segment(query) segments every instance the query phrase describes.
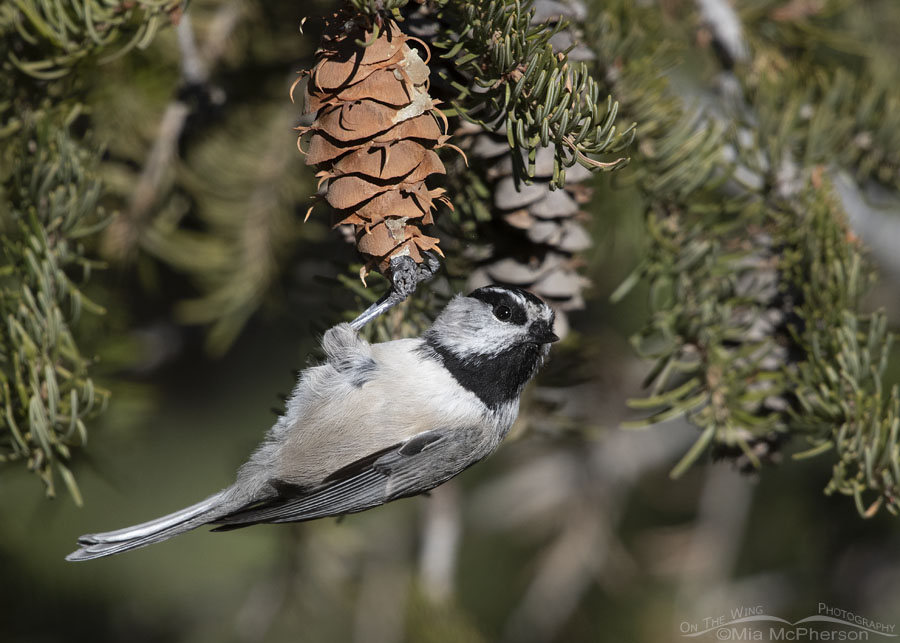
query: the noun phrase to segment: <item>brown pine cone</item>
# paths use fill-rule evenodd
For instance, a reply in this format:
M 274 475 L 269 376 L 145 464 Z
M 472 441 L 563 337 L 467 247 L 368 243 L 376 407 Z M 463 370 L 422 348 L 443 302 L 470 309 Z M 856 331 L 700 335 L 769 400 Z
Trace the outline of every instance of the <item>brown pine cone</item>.
M 320 184 L 326 182 L 325 200 L 334 208 L 333 225 L 353 224 L 357 247 L 366 262 L 360 276 L 364 277 L 373 267 L 388 276 L 391 258 L 406 256 L 421 264 L 424 251 L 433 250 L 441 254 L 437 238 L 426 235 L 420 227 L 434 222 L 432 212 L 439 201 L 451 206 L 443 188 L 429 189 L 424 182 L 428 176 L 446 171 L 434 149 L 447 145 L 446 120 L 427 91 L 429 68 L 417 50 L 406 45 L 409 39 L 392 20 L 377 31 L 360 23 L 361 17 L 342 12 L 328 19 L 312 71 L 302 73 L 292 90 L 306 77 L 304 113 L 317 112 L 311 126 L 301 126 L 298 147 L 303 151 L 301 142 L 307 134 L 306 164 L 317 165 Z

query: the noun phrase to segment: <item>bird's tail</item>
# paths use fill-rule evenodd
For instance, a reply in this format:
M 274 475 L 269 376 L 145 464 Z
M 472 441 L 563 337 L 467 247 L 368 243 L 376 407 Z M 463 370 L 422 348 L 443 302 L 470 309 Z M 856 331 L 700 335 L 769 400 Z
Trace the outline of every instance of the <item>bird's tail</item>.
M 67 556 L 65 560 L 74 561 L 90 560 L 123 552 L 160 542 L 203 525 L 232 510 L 231 504 L 226 501 L 226 490 L 218 493 L 196 504 L 154 520 L 114 531 L 81 536 L 77 542 L 81 547 Z

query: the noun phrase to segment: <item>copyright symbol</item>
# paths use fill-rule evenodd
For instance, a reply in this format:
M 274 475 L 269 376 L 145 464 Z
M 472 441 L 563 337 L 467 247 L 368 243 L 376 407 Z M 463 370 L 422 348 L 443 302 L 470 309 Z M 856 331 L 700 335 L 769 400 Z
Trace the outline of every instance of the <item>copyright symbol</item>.
M 721 628 L 716 631 L 716 635 L 717 639 L 721 641 L 730 640 L 731 636 L 729 635 L 731 634 L 729 630 L 725 628 Z

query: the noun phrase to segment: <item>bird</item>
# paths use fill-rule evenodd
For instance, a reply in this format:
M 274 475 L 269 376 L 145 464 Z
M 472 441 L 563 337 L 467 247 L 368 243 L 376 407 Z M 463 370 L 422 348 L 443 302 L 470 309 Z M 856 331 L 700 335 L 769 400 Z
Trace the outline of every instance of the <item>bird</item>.
M 144 547 L 205 525 L 224 531 L 262 523 L 299 522 L 359 512 L 396 500 L 430 491 L 494 452 L 517 418 L 522 391 L 546 359 L 552 343 L 559 339 L 553 332 L 555 313 L 544 301 L 523 289 L 493 285 L 454 296 L 420 337 L 370 344 L 345 322 L 327 330 L 322 339 L 324 362 L 301 371 L 284 411 L 246 463 L 239 468 L 234 484 L 198 503 L 155 520 L 109 532 L 84 535 L 77 539 L 79 548 L 65 558 L 70 561 L 86 561 Z

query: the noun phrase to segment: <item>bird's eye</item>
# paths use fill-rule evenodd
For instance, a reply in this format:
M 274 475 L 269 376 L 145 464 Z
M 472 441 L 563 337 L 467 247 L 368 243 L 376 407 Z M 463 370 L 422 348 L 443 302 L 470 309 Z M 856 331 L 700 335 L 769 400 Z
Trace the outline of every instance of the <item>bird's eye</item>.
M 493 311 L 496 318 L 501 321 L 506 321 L 511 318 L 512 312 L 510 308 L 504 305 L 498 305 Z

